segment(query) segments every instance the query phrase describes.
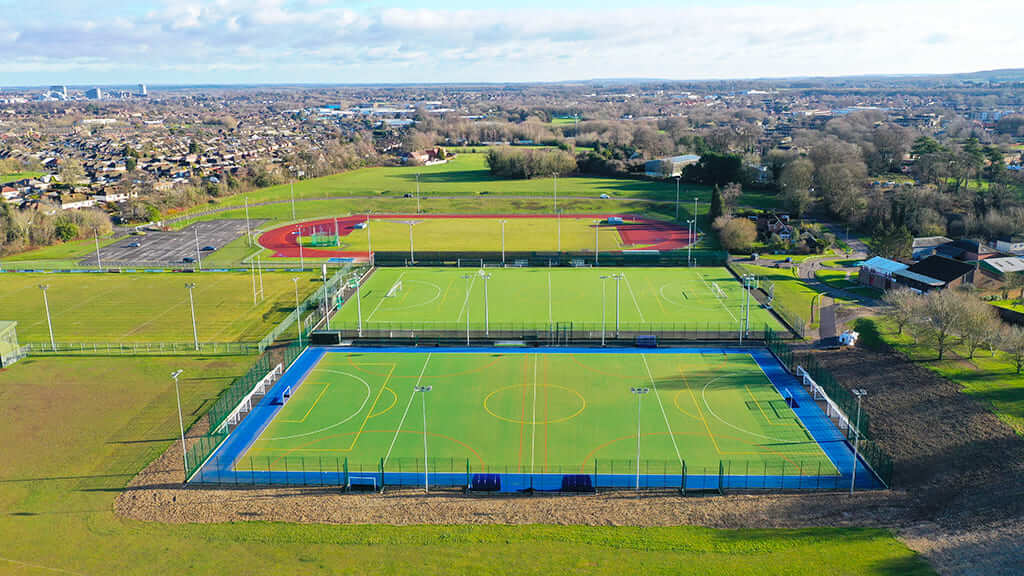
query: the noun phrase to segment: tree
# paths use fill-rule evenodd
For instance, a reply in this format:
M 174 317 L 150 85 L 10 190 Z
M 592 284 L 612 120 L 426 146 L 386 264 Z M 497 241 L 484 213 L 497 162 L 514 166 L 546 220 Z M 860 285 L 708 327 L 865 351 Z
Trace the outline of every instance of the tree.
M 702 153 L 700 160 L 695 164 L 688 166 L 684 169 L 684 176 L 701 183 L 709 185 L 725 185 L 731 182 L 740 182 L 743 178 L 743 165 L 741 156 L 730 154 L 721 154 L 713 152 Z
M 968 359 L 973 359 L 977 349 L 983 346 L 991 333 L 998 331 L 1001 323 L 998 319 L 992 306 L 973 296 L 963 293 L 962 316 L 958 331 L 961 338 L 968 351 Z
M 721 190 L 716 184 L 713 189 L 708 218 L 710 221 L 714 222 L 720 217 L 724 215 L 724 210 Z
M 742 187 L 739 183 L 731 182 L 724 186 L 721 190 L 723 209 L 733 205 L 734 202 L 739 199 L 742 194 Z
M 872 251 L 876 255 L 886 258 L 893 259 L 909 258 L 912 254 L 913 237 L 906 226 L 877 226 L 869 243 Z
M 890 306 L 888 313 L 889 318 L 897 324 L 898 334 L 902 335 L 903 330 L 906 325 L 914 321 L 920 313 L 920 296 L 908 288 L 901 287 L 886 291 L 883 297 L 883 301 Z
M 718 231 L 721 244 L 726 250 L 733 251 L 748 251 L 757 237 L 756 225 L 747 218 L 732 218 L 728 216 L 721 216 L 713 221 L 713 227 Z
M 126 172 L 134 172 L 137 166 L 137 162 L 136 158 L 130 156 L 126 158 L 125 162 Z
M 938 360 L 943 360 L 945 350 L 950 346 L 950 340 L 960 327 L 964 316 L 964 295 L 953 290 L 946 289 L 929 291 L 922 299 L 921 314 L 919 324 L 927 339 L 935 345 L 938 353 Z
M 64 160 L 59 167 L 58 174 L 62 183 L 68 186 L 73 186 L 85 178 L 85 171 L 81 162 L 72 158 Z
M 911 154 L 915 156 L 920 157 L 929 154 L 933 154 L 944 150 L 942 146 L 933 138 L 926 136 L 921 136 L 914 141 L 911 147 Z
M 65 221 L 63 221 L 56 224 L 55 229 L 56 237 L 62 242 L 67 242 L 77 238 L 79 233 L 78 228 L 74 223 Z
M 818 168 L 816 176 L 826 207 L 831 214 L 844 221 L 852 221 L 866 206 L 866 200 L 862 184 L 867 174 L 867 169 L 863 162 L 856 161 L 825 165 Z
M 1007 273 L 1005 282 L 1008 289 L 1020 289 L 1019 299 L 1024 299 L 1024 272 Z
M 813 184 L 814 164 L 806 158 L 798 158 L 786 164 L 782 170 L 779 181 L 783 201 L 787 209 L 796 217 L 800 217 L 810 204 L 812 199 L 810 189 Z
M 1006 335 L 1002 338 L 1003 350 L 1009 354 L 1014 362 L 1016 370 L 1016 374 L 1020 375 L 1024 369 L 1024 327 L 1018 326 L 1010 326 L 1006 325 L 1004 329 Z

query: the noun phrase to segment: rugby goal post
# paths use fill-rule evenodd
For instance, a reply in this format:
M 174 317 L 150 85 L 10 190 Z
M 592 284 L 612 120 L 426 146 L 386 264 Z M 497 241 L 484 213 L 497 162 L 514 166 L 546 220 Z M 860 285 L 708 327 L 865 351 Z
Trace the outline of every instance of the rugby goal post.
M 388 291 L 386 294 L 386 297 L 393 297 L 401 292 L 403 286 L 401 281 L 397 281 Z

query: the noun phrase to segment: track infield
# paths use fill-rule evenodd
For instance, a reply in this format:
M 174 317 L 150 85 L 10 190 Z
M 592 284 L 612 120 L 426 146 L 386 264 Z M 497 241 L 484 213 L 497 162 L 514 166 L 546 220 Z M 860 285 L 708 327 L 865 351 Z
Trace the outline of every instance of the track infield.
M 759 482 L 798 482 L 803 487 L 839 486 L 852 467 L 852 455 L 842 436 L 802 388 L 767 351 L 738 349 L 666 349 L 609 353 L 582 349 L 483 350 L 441 349 L 434 351 L 314 348 L 306 351 L 206 464 L 198 479 L 253 477 L 253 481 L 323 483 L 326 475 L 388 473 L 388 481 L 412 484 L 423 479 L 424 437 L 434 483 L 464 483 L 469 473 L 511 475 L 534 482 L 546 475 L 557 483 L 563 474 L 601 474 L 629 487 L 635 474 L 639 416 L 641 476 L 678 486 L 683 465 L 694 480 L 725 474 L 737 486 Z M 858 485 L 872 487 L 874 478 L 860 465 Z M 648 389 L 642 396 L 630 392 L 632 388 Z M 793 409 L 786 398 L 797 398 Z M 413 390 L 429 386 L 427 393 Z
M 616 285 L 618 281 L 618 310 L 620 326 L 623 330 L 643 329 L 738 330 L 744 317 L 744 292 L 742 286 L 726 268 L 494 268 L 485 270 L 489 275 L 485 307 L 484 281 L 478 269 L 426 268 L 378 268 L 362 286 L 359 301 L 352 297 L 343 304 L 331 325 L 335 330 L 357 328 L 360 308 L 364 327 L 374 329 L 466 329 L 467 316 L 473 330 L 483 329 L 486 319 L 491 329 L 535 329 L 559 323 L 573 323 L 573 329 L 600 330 L 603 299 L 607 330 L 614 330 L 616 314 Z M 750 330 L 761 330 L 766 325 L 776 330 L 784 329 L 775 317 L 751 299 Z M 600 278 L 621 275 L 621 280 Z M 399 282 L 402 287 L 391 292 Z
M 685 248 L 691 241 L 685 226 L 667 222 L 633 217 L 622 217 L 622 223 L 607 223 L 608 215 L 588 214 L 564 214 L 560 216 L 524 214 L 492 215 L 393 214 L 374 215 L 368 220 L 366 215 L 351 216 L 302 222 L 273 229 L 259 236 L 260 245 L 274 252 L 274 257 L 300 257 L 299 241 L 303 243 L 302 256 L 309 258 L 367 257 L 371 246 L 374 252 L 410 250 L 410 221 L 412 225 L 412 245 L 415 250 L 437 252 L 502 252 L 502 221 L 504 221 L 505 250 L 511 252 L 557 251 L 568 252 L 594 252 L 595 246 L 602 252 L 613 252 L 628 249 L 675 250 Z M 336 247 L 311 247 L 309 240 L 314 233 L 338 238 Z

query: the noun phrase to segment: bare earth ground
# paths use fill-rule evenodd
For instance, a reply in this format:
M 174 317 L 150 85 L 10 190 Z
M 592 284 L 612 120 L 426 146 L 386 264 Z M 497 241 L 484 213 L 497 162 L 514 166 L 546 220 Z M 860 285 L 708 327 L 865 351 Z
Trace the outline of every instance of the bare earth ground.
M 957 385 L 898 355 L 856 350 L 815 353 L 841 382 L 871 390 L 864 405 L 872 420 L 873 437 L 895 458 L 895 490 L 855 494 L 793 494 L 690 497 L 663 495 L 638 497 L 626 491 L 584 496 L 469 496 L 452 492 L 425 495 L 414 491 L 346 495 L 333 488 L 222 488 L 182 487 L 180 450 L 171 448 L 136 477 L 114 503 L 118 514 L 139 520 L 177 523 L 257 520 L 316 523 L 369 524 L 515 524 L 540 523 L 606 525 L 699 525 L 720 528 L 812 527 L 817 526 L 871 526 L 891 528 L 905 543 L 925 556 L 942 574 L 1023 574 L 1024 565 L 1024 441 L 981 404 L 958 392 Z M 201 421 L 191 433 L 201 433 L 207 422 Z

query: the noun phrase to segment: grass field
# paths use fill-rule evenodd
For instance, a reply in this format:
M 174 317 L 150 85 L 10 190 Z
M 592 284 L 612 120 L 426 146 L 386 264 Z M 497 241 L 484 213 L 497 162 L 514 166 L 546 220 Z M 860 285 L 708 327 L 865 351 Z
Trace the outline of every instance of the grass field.
M 677 475 L 683 460 L 691 471 L 718 471 L 719 460 L 734 460 L 738 470 L 743 462 L 759 473 L 765 465 L 776 474 L 785 461 L 792 474 L 801 469 L 836 475 L 837 470 L 749 354 L 521 353 L 499 354 L 434 353 L 428 354 L 327 352 L 266 429 L 237 464 L 237 469 L 286 469 L 285 458 L 313 462 L 347 457 L 351 466 L 374 470 L 381 457 L 387 470 L 399 469 L 401 462 L 423 461 L 423 426 L 419 413 L 411 411 L 414 385 L 432 385 L 427 401 L 427 441 L 436 460 L 457 462 L 456 473 L 469 460 L 474 470 L 519 473 L 590 472 L 597 461 L 620 463 L 619 473 L 630 474 L 628 462 L 636 457 L 637 401 L 629 387 L 650 387 L 651 392 L 640 405 L 642 460 L 653 461 L 655 470 Z
M 933 573 L 921 558 L 882 529 L 824 528 L 789 530 L 722 530 L 684 526 L 655 528 L 564 526 L 356 526 L 292 524 L 255 521 L 227 524 L 162 524 L 126 520 L 113 513 L 113 500 L 134 474 L 171 445 L 178 429 L 173 382 L 166 375 L 182 368 L 182 401 L 188 427 L 231 379 L 245 371 L 249 359 L 125 358 L 30 358 L 0 372 L 0 399 L 5 407 L 0 434 L 19 441 L 5 443 L 0 485 L 0 573 L 32 576 L 57 573 L 145 575 L 155 571 L 184 574 L 326 574 L 353 573 L 394 575 L 432 573 L 488 574 L 514 566 L 517 573 L 549 576 L 553 573 L 621 574 L 639 571 L 670 573 L 686 568 L 711 575 L 768 574 L 924 575 Z
M 597 226 L 599 234 L 595 234 L 596 217 L 577 218 L 563 217 L 559 218 L 508 218 L 505 225 L 505 250 L 510 251 L 557 251 L 560 245 L 563 251 L 593 251 L 596 243 L 602 250 L 613 251 L 626 247 L 620 234 L 614 226 Z M 432 218 L 418 220 L 411 218 L 416 224 L 412 230 L 415 250 L 428 251 L 502 251 L 502 218 Z M 372 238 L 374 251 L 408 251 L 410 247 L 410 235 L 407 220 L 375 219 L 371 223 L 370 239 L 366 230 L 355 230 L 341 238 L 340 250 L 353 251 L 367 251 Z M 633 246 L 640 249 L 647 246 Z
M 890 346 L 946 378 L 961 385 L 964 392 L 991 406 L 997 416 L 1015 429 L 1019 435 L 1024 436 L 1024 377 L 1018 375 L 1011 359 L 1004 352 L 997 352 L 994 356 L 987 350 L 977 350 L 974 359 L 968 360 L 966 352 L 959 346 L 952 347 L 943 361 L 937 361 L 937 350 L 919 339 L 917 343 L 907 329 L 899 336 L 894 323 L 882 318 L 873 317 L 857 319 L 853 327 L 860 333 L 865 345 L 876 347 L 884 345 Z
M 28 171 L 24 172 L 8 173 L 0 175 L 0 184 L 5 184 L 22 180 L 28 178 L 38 178 L 44 175 L 44 172 L 36 172 Z
M 599 329 L 602 316 L 602 282 L 606 282 L 606 310 L 608 331 L 614 328 L 616 308 L 616 280 L 601 281 L 601 275 L 623 274 L 619 286 L 619 318 L 623 328 L 645 326 L 684 329 L 738 330 L 743 314 L 743 288 L 725 268 L 659 269 L 608 268 L 561 269 L 508 269 L 488 269 L 487 298 L 491 327 L 547 326 L 552 323 L 573 322 L 575 328 Z M 415 326 L 458 329 L 465 328 L 468 313 L 470 324 L 478 329 L 484 325 L 484 283 L 476 269 L 379 268 L 361 288 L 363 321 L 368 328 Z M 350 297 L 332 321 L 332 326 L 352 328 L 358 320 L 357 303 Z M 778 330 L 780 325 L 771 314 L 754 303 L 751 307 L 750 329 L 760 331 L 766 324 Z M 386 294 L 400 280 L 402 289 L 390 298 Z M 724 298 L 715 295 L 715 284 L 726 294 Z
M 49 342 L 43 297 L 39 285 L 46 284 L 55 340 L 61 342 L 190 342 L 192 338 L 191 316 L 186 282 L 195 282 L 194 295 L 198 336 L 201 342 L 217 342 L 258 340 L 295 308 L 295 287 L 292 278 L 300 275 L 299 296 L 302 300 L 320 286 L 317 274 L 277 273 L 264 272 L 263 278 L 265 300 L 254 306 L 250 274 L 240 273 L 177 274 L 173 273 L 103 274 L 3 274 L 0 278 L 0 317 L 18 322 L 17 330 L 20 342 Z

